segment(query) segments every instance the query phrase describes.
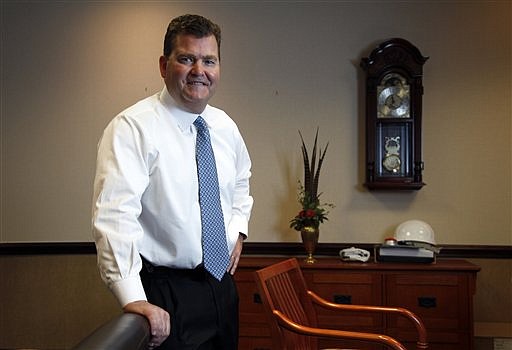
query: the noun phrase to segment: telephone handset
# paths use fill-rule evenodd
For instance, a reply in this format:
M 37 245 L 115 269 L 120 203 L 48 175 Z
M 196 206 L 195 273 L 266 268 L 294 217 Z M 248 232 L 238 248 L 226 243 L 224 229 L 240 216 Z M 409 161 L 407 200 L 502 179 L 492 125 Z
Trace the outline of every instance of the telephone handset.
M 370 252 L 366 250 L 358 248 L 353 247 L 345 249 L 341 250 L 340 250 L 339 254 L 342 260 L 347 261 L 356 261 L 365 262 L 369 260 L 370 256 Z

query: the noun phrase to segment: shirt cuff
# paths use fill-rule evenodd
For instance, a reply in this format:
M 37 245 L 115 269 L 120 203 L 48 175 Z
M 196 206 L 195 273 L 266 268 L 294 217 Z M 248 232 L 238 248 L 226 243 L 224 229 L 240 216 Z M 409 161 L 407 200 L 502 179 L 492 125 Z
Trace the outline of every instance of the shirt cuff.
M 240 216 L 233 216 L 231 219 L 229 226 L 229 231 L 231 232 L 235 232 L 238 234 L 243 234 L 247 239 L 248 235 L 248 222 L 244 217 Z
M 147 298 L 139 276 L 133 276 L 116 282 L 112 284 L 110 288 L 113 293 L 121 305 L 123 307 L 132 302 L 137 301 L 147 301 Z

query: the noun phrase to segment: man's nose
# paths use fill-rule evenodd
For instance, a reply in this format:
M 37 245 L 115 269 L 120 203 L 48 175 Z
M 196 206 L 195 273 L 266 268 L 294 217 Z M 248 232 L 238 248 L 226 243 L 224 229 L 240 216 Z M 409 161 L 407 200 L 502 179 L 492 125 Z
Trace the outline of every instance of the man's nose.
M 202 62 L 199 60 L 198 60 L 192 65 L 191 69 L 191 73 L 195 75 L 202 75 L 204 72 L 204 68 Z

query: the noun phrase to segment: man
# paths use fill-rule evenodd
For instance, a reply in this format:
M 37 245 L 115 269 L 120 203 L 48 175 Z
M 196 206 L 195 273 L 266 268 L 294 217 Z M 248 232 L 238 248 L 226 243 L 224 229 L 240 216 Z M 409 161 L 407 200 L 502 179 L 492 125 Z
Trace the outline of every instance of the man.
M 207 104 L 216 90 L 220 77 L 220 50 L 221 34 L 218 26 L 202 16 L 185 15 L 173 19 L 168 27 L 164 42 L 164 52 L 159 61 L 160 72 L 165 84 L 162 91 L 137 103 L 120 113 L 109 123 L 99 143 L 93 202 L 93 235 L 96 243 L 100 274 L 119 301 L 124 311 L 143 315 L 149 320 L 152 336 L 148 347 L 163 349 L 238 349 L 238 296 L 232 276 L 236 269 L 248 230 L 248 222 L 253 203 L 249 190 L 249 183 L 251 162 L 245 145 L 236 125 L 225 112 Z M 219 278 L 214 277 L 203 260 L 202 233 L 210 218 L 206 216 L 202 219 L 204 206 L 199 194 L 201 183 L 198 179 L 199 157 L 196 164 L 196 137 L 199 143 L 200 126 L 196 123 L 200 118 L 205 122 L 213 150 L 219 187 L 222 233 L 216 236 L 226 247 L 226 263 Z

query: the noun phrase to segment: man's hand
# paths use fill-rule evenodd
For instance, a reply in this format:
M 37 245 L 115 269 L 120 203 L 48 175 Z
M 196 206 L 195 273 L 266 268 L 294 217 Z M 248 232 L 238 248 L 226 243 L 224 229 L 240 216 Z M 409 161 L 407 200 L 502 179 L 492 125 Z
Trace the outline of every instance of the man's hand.
M 243 242 L 245 238 L 245 236 L 244 235 L 240 233 L 237 241 L 232 254 L 230 258 L 230 263 L 227 271 L 233 276 L 235 272 L 240 258 L 243 246 Z
M 151 338 L 148 345 L 148 349 L 152 349 L 162 344 L 163 341 L 169 336 L 171 327 L 169 313 L 161 308 L 146 301 L 136 301 L 131 303 L 130 303 L 123 307 L 123 311 L 127 313 L 134 313 L 142 315 L 146 317 L 150 324 L 151 334 Z

